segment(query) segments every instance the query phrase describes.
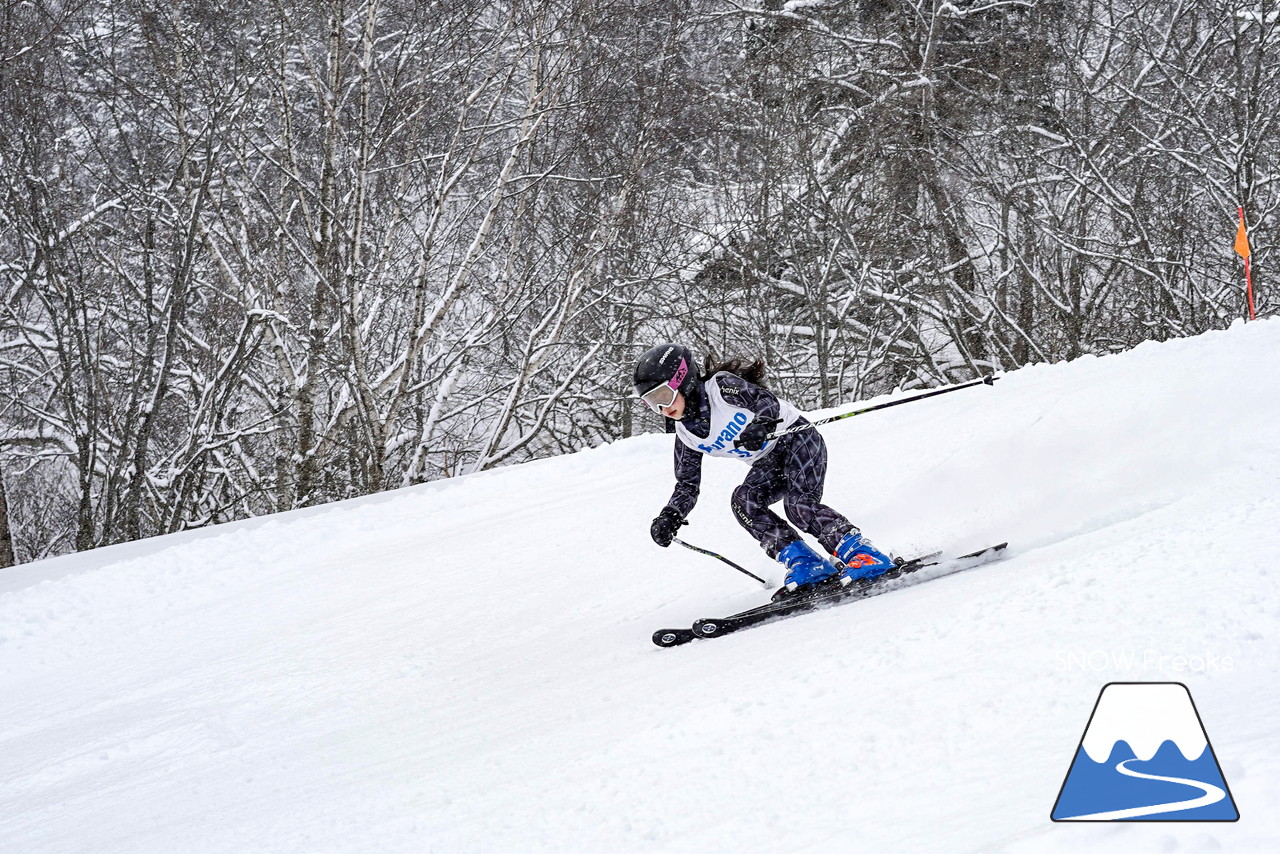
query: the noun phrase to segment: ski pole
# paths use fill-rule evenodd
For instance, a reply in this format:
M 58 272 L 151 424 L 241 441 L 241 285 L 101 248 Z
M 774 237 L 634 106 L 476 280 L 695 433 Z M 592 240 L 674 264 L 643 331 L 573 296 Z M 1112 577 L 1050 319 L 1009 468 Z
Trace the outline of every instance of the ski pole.
M 819 419 L 803 425 L 797 425 L 768 435 L 765 440 L 772 440 L 789 434 L 798 432 L 832 422 L 871 412 L 944 394 L 979 385 L 993 385 L 998 377 L 991 375 L 978 380 L 901 399 L 880 404 L 825 418 Z M 734 446 L 739 448 L 740 440 L 734 440 Z
M 770 586 L 769 582 L 745 569 L 737 564 L 721 555 L 713 552 L 690 544 L 678 538 L 673 537 L 672 541 L 681 545 L 688 549 L 716 558 L 757 581 L 767 588 Z

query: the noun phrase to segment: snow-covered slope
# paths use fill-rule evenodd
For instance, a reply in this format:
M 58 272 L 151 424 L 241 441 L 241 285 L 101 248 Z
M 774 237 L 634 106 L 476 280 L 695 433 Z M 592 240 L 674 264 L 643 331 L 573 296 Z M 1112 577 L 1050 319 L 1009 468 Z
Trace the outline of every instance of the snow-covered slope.
M 648 524 L 671 490 L 670 437 L 652 434 L 573 455 L 292 514 L 59 559 L 0 575 L 0 852 L 779 852 L 1275 851 L 1280 844 L 1280 603 L 1273 570 L 1280 544 L 1280 322 L 1268 321 L 1107 357 L 1017 370 L 995 384 L 830 425 L 828 497 L 881 545 L 902 554 L 1011 540 L 1007 560 L 949 578 L 718 640 L 661 651 L 648 640 L 653 630 L 752 605 L 761 589 L 713 559 L 648 541 Z M 1237 824 L 1051 824 L 1049 814 L 1102 684 L 1127 680 L 1178 681 L 1188 684 L 1242 816 Z M 729 515 L 728 493 L 747 470 L 736 462 L 708 460 L 702 500 L 682 535 L 778 579 L 779 573 Z

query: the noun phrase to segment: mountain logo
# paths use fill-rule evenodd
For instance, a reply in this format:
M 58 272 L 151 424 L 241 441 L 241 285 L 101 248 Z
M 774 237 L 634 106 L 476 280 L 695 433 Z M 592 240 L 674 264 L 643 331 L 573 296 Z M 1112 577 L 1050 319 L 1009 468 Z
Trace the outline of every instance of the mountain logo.
M 1050 817 L 1055 821 L 1236 821 L 1240 817 L 1188 688 L 1181 683 L 1109 683 L 1102 688 Z

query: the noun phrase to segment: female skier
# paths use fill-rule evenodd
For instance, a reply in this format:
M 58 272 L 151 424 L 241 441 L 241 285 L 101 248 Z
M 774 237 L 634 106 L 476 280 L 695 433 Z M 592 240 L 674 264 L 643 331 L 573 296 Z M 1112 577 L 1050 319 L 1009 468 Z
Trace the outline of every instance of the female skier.
M 787 571 L 783 596 L 832 579 L 843 583 L 878 577 L 895 565 L 893 559 L 875 549 L 844 516 L 821 502 L 827 463 L 826 444 L 816 429 L 803 430 L 768 441 L 770 431 L 810 423 L 789 403 L 782 401 L 762 386 L 764 367 L 760 360 L 751 363 L 735 360 L 709 366 L 701 376 L 691 350 L 670 342 L 653 347 L 642 356 L 634 371 L 635 392 L 650 408 L 666 417 L 667 431 L 676 433 L 675 454 L 676 485 L 670 500 L 651 524 L 651 536 L 659 546 L 668 547 L 698 499 L 703 455 L 737 458 L 751 464 L 746 479 L 733 492 L 731 503 L 735 517 Z M 791 526 L 768 508 L 782 499 L 786 516 L 796 526 L 813 537 L 839 561 L 835 564 L 816 553 Z

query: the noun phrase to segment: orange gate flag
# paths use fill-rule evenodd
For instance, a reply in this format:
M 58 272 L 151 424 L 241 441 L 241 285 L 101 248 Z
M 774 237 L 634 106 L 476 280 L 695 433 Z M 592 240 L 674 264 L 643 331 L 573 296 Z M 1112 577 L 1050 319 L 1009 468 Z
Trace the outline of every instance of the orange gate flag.
M 1239 224 L 1235 240 L 1234 249 L 1245 260 L 1246 290 L 1250 320 L 1256 319 L 1253 291 L 1251 279 L 1250 247 L 1247 234 L 1242 206 L 1238 207 Z
M 1239 208 L 1239 224 L 1234 246 L 1235 252 L 1244 258 L 1250 258 L 1250 248 L 1242 208 Z

